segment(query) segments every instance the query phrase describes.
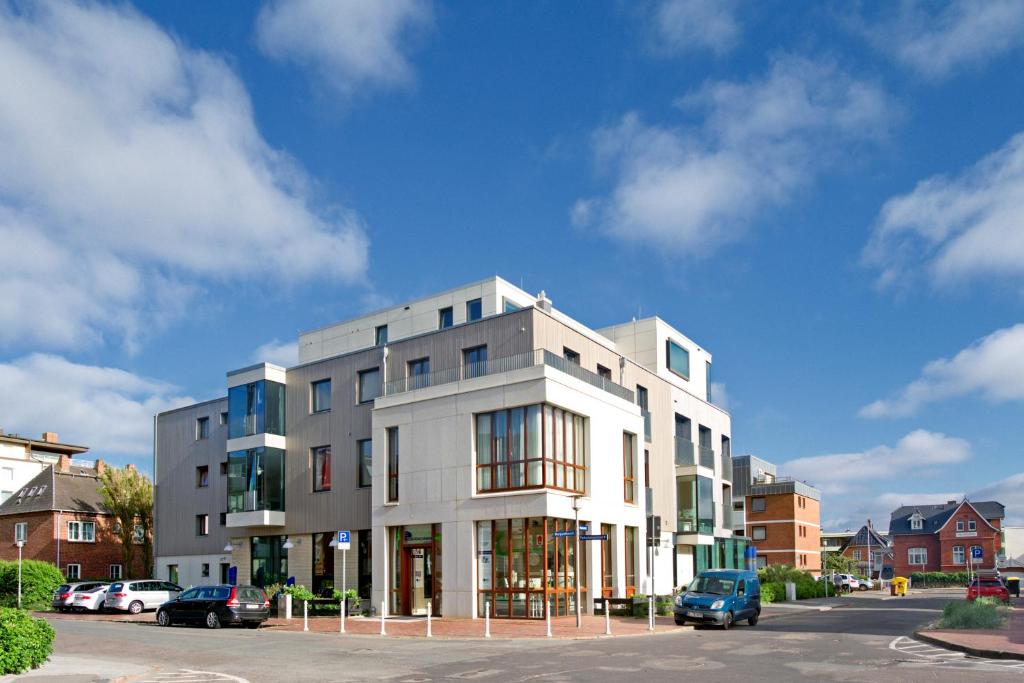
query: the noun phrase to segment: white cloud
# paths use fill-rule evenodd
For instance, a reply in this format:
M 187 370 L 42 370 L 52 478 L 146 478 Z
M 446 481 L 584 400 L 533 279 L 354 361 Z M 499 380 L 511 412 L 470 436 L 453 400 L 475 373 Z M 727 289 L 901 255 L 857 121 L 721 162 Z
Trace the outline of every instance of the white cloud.
M 883 533 L 887 532 L 892 512 L 904 505 L 915 504 L 941 504 L 953 500 L 962 500 L 964 492 L 947 492 L 943 493 L 925 492 L 903 493 L 885 493 L 874 495 L 864 492 L 841 497 L 829 496 L 823 503 L 828 511 L 822 521 L 823 530 L 843 531 L 847 529 L 856 530 L 871 520 L 873 527 Z
M 250 358 L 251 362 L 256 363 L 267 362 L 288 368 L 298 364 L 298 345 L 297 341 L 289 342 L 279 342 L 277 338 L 258 347 L 254 352 Z
M 1014 526 L 1024 525 L 1024 472 L 1020 472 L 983 487 L 969 494 L 968 499 L 974 501 L 982 501 L 991 500 L 1001 503 L 1005 506 L 1006 517 L 1004 524 Z
M 766 76 L 745 82 L 710 82 L 679 100 L 682 110 L 705 115 L 703 126 L 694 128 L 648 125 L 635 113 L 626 114 L 618 124 L 599 130 L 594 137 L 594 152 L 600 166 L 612 169 L 616 184 L 608 197 L 578 200 L 570 213 L 577 226 L 586 221 L 613 236 L 628 241 L 653 242 L 666 249 L 690 255 L 705 255 L 721 245 L 738 239 L 756 217 L 771 208 L 786 203 L 798 189 L 811 183 L 841 152 L 850 153 L 852 144 L 884 135 L 897 111 L 879 86 L 849 77 L 831 63 L 793 57 L 776 58 Z
M 56 431 L 64 442 L 89 446 L 91 457 L 127 456 L 138 464 L 146 464 L 152 452 L 153 414 L 193 403 L 193 397 L 181 396 L 177 387 L 115 368 L 78 364 L 57 355 L 35 353 L 0 365 L 0 410 L 6 431 L 35 436 L 44 431 Z
M 890 478 L 896 472 L 913 472 L 916 478 L 932 476 L 944 467 L 966 461 L 972 456 L 971 446 L 966 440 L 920 429 L 909 433 L 898 441 L 895 446 L 881 445 L 859 452 L 835 454 L 799 458 L 786 462 L 779 470 L 785 474 L 806 482 L 818 488 L 825 494 L 840 494 L 849 493 L 868 482 Z
M 949 359 L 939 359 L 926 364 L 920 376 L 891 398 L 874 401 L 860 410 L 859 415 L 870 418 L 901 417 L 915 414 L 925 404 L 970 394 L 978 394 L 993 403 L 1024 399 L 1024 323 L 999 330 L 975 342 Z
M 650 21 L 651 27 L 652 49 L 655 53 L 671 55 L 707 49 L 717 54 L 725 53 L 735 45 L 740 31 L 736 21 L 736 3 L 731 0 L 709 2 L 705 0 L 662 0 L 655 5 Z
M 0 273 L 0 315 L 18 324 L 0 326 L 0 343 L 76 349 L 116 334 L 132 348 L 142 334 L 182 314 L 190 294 L 210 283 L 249 281 L 287 283 L 316 275 L 350 283 L 364 276 L 368 244 L 359 217 L 344 209 L 314 204 L 311 179 L 285 154 L 269 146 L 257 129 L 245 87 L 220 57 L 186 47 L 130 8 L 58 2 L 0 7 L 0 208 L 0 241 L 7 257 Z
M 901 282 L 922 269 L 937 286 L 949 286 L 974 278 L 1024 276 L 1024 232 L 1021 228 L 1021 217 L 1024 213 L 1024 133 L 1018 133 L 1003 147 L 955 177 L 936 176 L 920 181 L 911 193 L 891 198 L 884 204 L 865 252 L 865 263 L 881 268 L 879 283 L 883 286 Z
M 896 61 L 928 78 L 938 80 L 964 67 L 977 67 L 1024 44 L 1024 5 L 1018 0 L 957 0 L 949 3 L 930 3 L 912 1 L 883 6 L 897 8 L 875 23 L 859 21 L 859 29 L 879 50 L 889 53 Z
M 273 0 L 263 6 L 257 20 L 257 40 L 264 53 L 273 58 L 312 67 L 319 75 L 342 95 L 349 96 L 357 89 L 366 86 L 389 87 L 406 86 L 415 79 L 406 53 L 419 36 L 433 26 L 433 13 L 431 3 L 420 0 Z

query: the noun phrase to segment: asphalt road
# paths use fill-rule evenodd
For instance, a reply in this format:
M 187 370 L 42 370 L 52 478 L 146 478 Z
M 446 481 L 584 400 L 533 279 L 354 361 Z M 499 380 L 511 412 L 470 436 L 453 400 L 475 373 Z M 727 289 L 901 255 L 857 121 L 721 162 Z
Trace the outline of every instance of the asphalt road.
M 389 680 L 410 683 L 438 681 L 676 681 L 697 675 L 711 681 L 864 681 L 869 683 L 907 681 L 1023 681 L 1024 666 L 976 659 L 913 645 L 899 638 L 936 619 L 947 597 L 931 595 L 889 601 L 875 595 L 846 598 L 844 606 L 826 612 L 795 610 L 752 627 L 742 625 L 725 632 L 712 628 L 659 635 L 590 640 L 441 640 L 227 629 L 216 631 L 184 627 L 165 629 L 143 623 L 54 620 L 58 638 L 55 652 L 62 664 L 89 663 L 89 673 L 107 668 L 137 681 L 167 681 L 242 680 L 257 683 L 277 681 L 352 681 Z M 97 680 L 83 668 L 82 676 L 52 678 L 61 682 Z M 111 662 L 128 668 L 117 672 Z M 41 683 L 46 677 L 28 679 L 34 683 Z

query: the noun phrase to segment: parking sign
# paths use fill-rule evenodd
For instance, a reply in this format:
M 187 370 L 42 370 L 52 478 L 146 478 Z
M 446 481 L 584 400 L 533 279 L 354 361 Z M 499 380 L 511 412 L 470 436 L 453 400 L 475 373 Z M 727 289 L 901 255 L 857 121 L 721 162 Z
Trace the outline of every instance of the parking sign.
M 350 531 L 346 530 L 339 530 L 337 533 L 337 550 L 350 550 Z
M 972 546 L 971 551 L 971 555 L 972 559 L 983 559 L 983 550 L 981 546 Z

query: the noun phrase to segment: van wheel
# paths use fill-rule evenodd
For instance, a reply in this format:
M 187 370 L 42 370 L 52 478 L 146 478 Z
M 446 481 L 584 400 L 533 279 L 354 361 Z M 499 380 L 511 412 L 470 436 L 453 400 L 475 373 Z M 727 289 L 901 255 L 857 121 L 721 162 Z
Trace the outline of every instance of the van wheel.
M 732 612 L 726 612 L 723 618 L 722 629 L 727 630 L 732 626 L 733 622 L 733 616 Z
M 685 619 L 677 616 L 675 616 L 674 619 L 675 624 L 680 626 L 685 625 L 686 622 Z
M 756 626 L 758 622 L 759 618 L 759 612 L 755 612 L 752 616 L 747 619 L 749 626 Z
M 139 614 L 143 611 L 144 607 L 143 603 L 140 601 L 134 601 L 130 603 L 128 611 L 132 614 Z
M 213 629 L 217 629 L 221 627 L 221 624 L 219 618 L 215 612 L 212 611 L 207 613 L 205 621 L 207 628 Z
M 164 610 L 160 610 L 157 614 L 156 619 L 158 625 L 164 627 L 168 627 L 172 625 L 172 621 L 168 613 Z

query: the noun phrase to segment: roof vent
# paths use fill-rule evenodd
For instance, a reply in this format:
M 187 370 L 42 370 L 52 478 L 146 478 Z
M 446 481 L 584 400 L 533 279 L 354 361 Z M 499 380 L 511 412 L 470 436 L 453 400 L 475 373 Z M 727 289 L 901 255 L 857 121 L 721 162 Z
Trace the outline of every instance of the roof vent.
M 539 308 L 547 312 L 551 312 L 552 308 L 552 303 L 550 299 L 548 299 L 544 290 L 543 290 L 537 295 L 536 306 Z

